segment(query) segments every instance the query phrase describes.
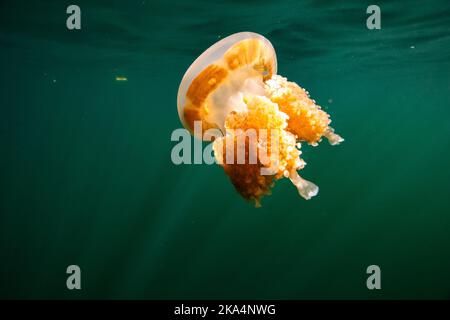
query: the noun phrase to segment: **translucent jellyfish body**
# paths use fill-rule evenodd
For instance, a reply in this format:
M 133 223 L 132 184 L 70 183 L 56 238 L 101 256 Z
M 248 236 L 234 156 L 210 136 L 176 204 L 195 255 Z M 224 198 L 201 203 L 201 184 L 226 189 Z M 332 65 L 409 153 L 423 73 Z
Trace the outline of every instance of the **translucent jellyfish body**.
M 331 121 L 328 114 L 310 98 L 308 92 L 296 84 L 277 74 L 277 62 L 275 50 L 269 40 L 259 34 L 248 32 L 242 32 L 226 37 L 212 46 L 197 58 L 186 72 L 181 82 L 178 93 L 178 111 L 180 119 L 184 126 L 199 139 L 208 139 L 207 131 L 211 129 L 220 130 L 221 136 L 215 138 L 213 145 L 214 155 L 217 161 L 223 168 L 238 192 L 246 199 L 254 202 L 259 206 L 261 197 L 268 194 L 275 181 L 282 178 L 289 178 L 296 187 L 303 198 L 309 199 L 318 193 L 318 186 L 300 177 L 298 173 L 305 166 L 305 162 L 301 159 L 301 141 L 315 146 L 325 136 L 333 146 L 343 141 L 329 125 Z M 196 123 L 201 123 L 201 131 L 194 130 Z

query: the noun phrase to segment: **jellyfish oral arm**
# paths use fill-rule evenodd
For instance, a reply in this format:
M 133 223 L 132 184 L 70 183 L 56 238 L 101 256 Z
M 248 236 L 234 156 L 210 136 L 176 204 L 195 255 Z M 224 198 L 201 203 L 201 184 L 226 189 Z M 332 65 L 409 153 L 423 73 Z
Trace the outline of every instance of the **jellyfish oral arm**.
M 293 184 L 297 187 L 299 193 L 304 199 L 308 200 L 317 195 L 319 190 L 319 187 L 313 183 L 309 181 L 304 179 L 300 176 L 296 170 L 294 170 L 290 172 L 289 178 Z
M 334 129 L 330 127 L 328 127 L 328 128 L 324 133 L 324 135 L 328 140 L 331 145 L 337 145 L 344 141 L 344 139 L 340 136 L 338 134 L 334 133 Z
M 260 75 L 255 73 L 254 69 L 244 68 L 243 69 L 230 76 L 230 79 L 208 97 L 206 104 L 208 112 L 206 119 L 208 122 L 216 124 L 219 128 L 223 130 L 226 117 L 231 112 L 241 112 L 247 110 L 246 105 L 243 98 L 247 95 L 256 95 L 263 96 L 265 95 L 264 84 Z

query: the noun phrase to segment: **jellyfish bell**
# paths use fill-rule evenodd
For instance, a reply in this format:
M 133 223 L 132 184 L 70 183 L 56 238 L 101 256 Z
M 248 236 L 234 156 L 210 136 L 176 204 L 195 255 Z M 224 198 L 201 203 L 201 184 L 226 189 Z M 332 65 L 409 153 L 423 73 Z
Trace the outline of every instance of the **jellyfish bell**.
M 247 94 L 264 95 L 264 81 L 268 79 L 277 73 L 277 61 L 275 51 L 270 41 L 261 35 L 251 32 L 241 32 L 229 36 L 217 42 L 201 54 L 192 64 L 183 76 L 178 92 L 177 103 L 179 117 L 184 127 L 194 134 L 194 121 L 201 121 L 203 131 L 201 135 L 195 134 L 197 138 L 202 139 L 204 131 L 210 128 L 217 128 L 223 130 L 226 116 L 232 111 L 241 111 L 246 109 L 242 98 Z

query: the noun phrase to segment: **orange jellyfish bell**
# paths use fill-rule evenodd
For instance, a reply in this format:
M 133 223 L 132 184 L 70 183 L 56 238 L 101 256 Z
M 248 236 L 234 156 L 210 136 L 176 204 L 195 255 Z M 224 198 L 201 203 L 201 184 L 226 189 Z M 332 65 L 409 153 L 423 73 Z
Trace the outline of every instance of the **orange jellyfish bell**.
M 251 32 L 240 32 L 227 37 L 219 41 L 202 53 L 190 66 L 183 77 L 179 87 L 177 101 L 179 117 L 184 127 L 193 133 L 194 121 L 202 121 L 202 131 L 212 128 L 224 129 L 225 118 L 230 111 L 239 111 L 245 109 L 242 99 L 244 94 L 251 94 L 264 95 L 264 81 L 271 78 L 277 71 L 277 63 L 275 51 L 270 41 L 261 35 Z
M 179 117 L 184 126 L 199 139 L 203 139 L 205 131 L 209 129 L 220 129 L 223 135 L 214 139 L 213 145 L 214 155 L 217 161 L 222 167 L 241 196 L 259 206 L 261 197 L 268 195 L 276 180 L 286 178 L 290 180 L 303 198 L 309 199 L 317 194 L 319 189 L 315 184 L 300 177 L 297 171 L 303 169 L 306 164 L 300 157 L 301 141 L 316 146 L 325 136 L 333 146 L 344 140 L 329 126 L 331 122 L 328 114 L 309 97 L 309 93 L 298 85 L 277 74 L 277 62 L 275 50 L 269 40 L 261 35 L 250 32 L 240 32 L 232 35 L 221 40 L 209 48 L 194 61 L 183 77 L 178 91 L 177 104 Z M 201 131 L 195 130 L 197 122 L 201 123 Z M 205 140 L 209 140 L 209 136 L 205 135 Z

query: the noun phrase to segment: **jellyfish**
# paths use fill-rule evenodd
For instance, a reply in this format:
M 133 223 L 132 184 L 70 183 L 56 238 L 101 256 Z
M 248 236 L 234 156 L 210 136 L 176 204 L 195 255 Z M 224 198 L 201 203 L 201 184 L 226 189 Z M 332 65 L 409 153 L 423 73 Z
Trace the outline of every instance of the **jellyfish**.
M 302 197 L 308 200 L 318 194 L 318 186 L 300 176 L 298 172 L 304 168 L 306 164 L 301 157 L 301 143 L 307 143 L 316 147 L 324 136 L 332 146 L 342 142 L 343 138 L 334 132 L 329 115 L 310 97 L 308 92 L 295 83 L 277 74 L 277 60 L 275 51 L 270 41 L 261 35 L 250 32 L 240 32 L 227 37 L 219 41 L 202 53 L 192 64 L 183 76 L 178 92 L 177 103 L 179 117 L 183 125 L 187 129 L 198 139 L 208 140 L 205 133 L 211 129 L 220 130 L 222 135 L 214 139 L 212 147 L 217 163 L 222 166 L 238 193 L 244 198 L 259 206 L 262 196 L 269 195 L 276 181 L 283 178 L 289 179 Z M 202 123 L 200 132 L 194 130 L 196 121 Z

